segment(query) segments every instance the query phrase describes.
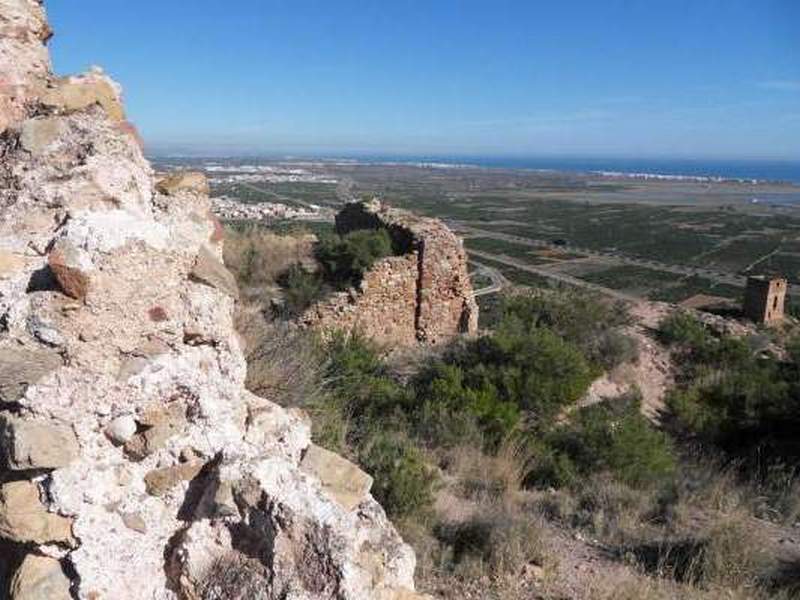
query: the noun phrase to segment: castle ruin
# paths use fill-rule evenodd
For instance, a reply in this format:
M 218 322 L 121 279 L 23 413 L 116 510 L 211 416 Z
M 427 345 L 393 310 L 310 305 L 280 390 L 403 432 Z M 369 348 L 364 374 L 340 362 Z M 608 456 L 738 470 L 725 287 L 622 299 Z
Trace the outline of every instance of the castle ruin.
M 468 273 L 466 252 L 460 239 L 440 220 L 421 216 L 385 205 L 376 199 L 370 202 L 350 203 L 336 216 L 336 231 L 341 234 L 362 229 L 387 229 L 395 246 L 406 251 L 400 256 L 391 256 L 378 261 L 364 276 L 358 287 L 334 295 L 312 307 L 299 319 L 301 325 L 325 332 L 340 331 L 360 333 L 382 345 L 392 346 L 433 345 L 446 341 L 461 333 L 476 333 L 478 311 Z

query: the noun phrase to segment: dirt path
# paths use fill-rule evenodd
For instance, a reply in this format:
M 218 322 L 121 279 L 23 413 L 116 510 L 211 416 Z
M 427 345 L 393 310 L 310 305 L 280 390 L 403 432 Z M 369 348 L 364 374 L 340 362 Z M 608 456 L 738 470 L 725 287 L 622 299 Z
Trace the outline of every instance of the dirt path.
M 633 304 L 630 311 L 635 322 L 622 331 L 636 341 L 638 348 L 638 356 L 635 362 L 625 364 L 595 380 L 585 395 L 575 407 L 580 408 L 621 396 L 636 389 L 640 392 L 642 404 L 641 409 L 643 414 L 656 425 L 660 425 L 661 418 L 665 410 L 665 395 L 674 382 L 673 369 L 668 350 L 657 341 L 654 334 L 658 324 L 670 308 L 666 304 L 641 301 Z

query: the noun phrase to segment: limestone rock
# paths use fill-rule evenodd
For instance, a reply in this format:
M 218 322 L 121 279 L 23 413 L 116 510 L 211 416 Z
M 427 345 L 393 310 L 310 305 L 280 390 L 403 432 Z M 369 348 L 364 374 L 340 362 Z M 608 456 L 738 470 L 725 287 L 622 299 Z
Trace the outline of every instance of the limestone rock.
M 186 424 L 186 407 L 177 401 L 165 406 L 152 407 L 145 410 L 138 420 L 137 431 L 140 427 L 142 431 L 130 437 L 125 444 L 125 450 L 128 455 L 137 460 L 141 460 L 163 447 L 172 436 L 180 432 Z
M 24 560 L 12 579 L 10 587 L 10 600 L 72 600 L 72 596 L 70 591 L 71 583 L 64 571 L 59 561 L 48 557 L 29 554 Z
M 41 103 L 60 112 L 67 112 L 79 111 L 96 104 L 101 106 L 112 121 L 123 122 L 125 118 L 119 92 L 108 78 L 97 72 L 93 72 L 83 76 L 68 77 L 57 80 L 50 89 L 45 92 L 41 98 Z
M 118 445 L 122 445 L 129 441 L 137 433 L 137 424 L 133 416 L 129 415 L 123 415 L 116 418 L 109 423 L 105 430 L 106 436 L 113 442 Z
M 27 320 L 27 329 L 33 337 L 43 344 L 53 347 L 59 347 L 64 346 L 65 340 L 54 324 L 38 315 L 32 313 Z
M 74 431 L 68 426 L 51 422 L 24 419 L 3 413 L 0 417 L 0 455 L 5 461 L 7 467 L 12 470 L 45 469 L 55 469 L 67 466 L 78 457 L 80 449 Z
M 327 492 L 347 510 L 354 510 L 367 496 L 373 483 L 373 479 L 352 463 L 336 454 L 316 445 L 312 444 L 307 450 L 302 459 L 301 470 L 318 478 Z
M 147 533 L 147 526 L 142 516 L 138 513 L 125 513 L 121 515 L 124 525 L 133 531 L 144 534 Z
M 181 482 L 190 481 L 199 474 L 204 465 L 202 462 L 192 462 L 153 470 L 145 475 L 144 480 L 146 487 L 148 493 L 153 496 L 161 496 L 165 494 Z
M 94 268 L 91 259 L 87 253 L 67 240 L 60 240 L 49 253 L 48 260 L 49 266 L 64 293 L 73 298 L 84 301 L 88 294 L 91 280 L 91 272 Z
M 341 600 L 393 597 L 397 590 L 413 590 L 414 556 L 370 494 L 363 474 L 327 455 L 314 463 L 309 424 L 300 412 L 285 409 L 245 391 L 246 361 L 232 320 L 237 292 L 234 279 L 221 262 L 223 230 L 210 215 L 206 180 L 184 173 L 155 187 L 153 172 L 122 109 L 119 87 L 96 69 L 78 77 L 54 78 L 44 43 L 49 34 L 40 0 L 0 0 L 0 130 L 15 129 L 0 140 L 0 261 L 0 409 L 0 460 L 15 484 L 3 491 L 3 507 L 26 505 L 26 511 L 6 510 L 1 518 L 6 535 L 25 544 L 0 539 L 0 579 L 13 578 L 10 597 L 21 600 L 178 600 L 203 591 L 206 574 L 223 564 L 247 568 L 254 597 Z
M 24 149 L 32 154 L 37 155 L 43 154 L 46 148 L 56 140 L 64 132 L 65 128 L 63 123 L 60 119 L 49 117 L 31 119 L 23 123 L 20 136 L 20 144 Z
M 163 179 L 156 184 L 156 189 L 161 193 L 168 196 L 174 196 L 181 192 L 188 192 L 204 196 L 208 196 L 210 192 L 208 181 L 205 175 L 201 172 L 181 171 Z
M 223 292 L 234 298 L 238 298 L 239 293 L 237 283 L 234 276 L 225 266 L 220 259 L 215 256 L 207 247 L 202 246 L 199 252 L 190 274 L 191 278 L 197 281 L 218 289 Z
M 56 353 L 50 350 L 12 345 L 2 345 L 0 349 L 0 402 L 11 403 L 18 401 L 29 387 L 57 369 L 63 364 L 61 357 Z
M 26 261 L 19 255 L 7 250 L 0 249 L 0 280 L 12 277 L 22 271 L 26 265 Z
M 19 543 L 32 543 L 39 544 L 58 543 L 69 544 L 73 543 L 70 520 L 62 516 L 48 512 L 41 502 L 37 485 L 28 481 L 15 481 L 0 485 L 0 537 Z

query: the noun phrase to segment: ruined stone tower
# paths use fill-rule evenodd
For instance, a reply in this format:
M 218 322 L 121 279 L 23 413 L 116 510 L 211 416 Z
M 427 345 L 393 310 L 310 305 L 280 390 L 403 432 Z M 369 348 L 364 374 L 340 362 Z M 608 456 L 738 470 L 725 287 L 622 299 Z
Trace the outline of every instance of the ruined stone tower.
M 744 314 L 754 322 L 767 324 L 781 321 L 784 316 L 784 306 L 787 287 L 787 279 L 762 276 L 753 276 L 748 278 L 744 304 Z
M 390 347 L 420 344 L 433 345 L 445 342 L 460 334 L 475 334 L 478 324 L 478 311 L 468 273 L 466 252 L 460 239 L 440 220 L 421 216 L 374 201 L 347 204 L 336 217 L 336 232 L 343 234 L 362 229 L 384 229 L 388 231 L 396 247 L 403 249 L 403 255 L 388 257 L 376 263 L 365 275 L 358 288 L 334 294 L 311 308 L 299 319 L 301 325 L 324 331 L 359 332 L 380 344 Z

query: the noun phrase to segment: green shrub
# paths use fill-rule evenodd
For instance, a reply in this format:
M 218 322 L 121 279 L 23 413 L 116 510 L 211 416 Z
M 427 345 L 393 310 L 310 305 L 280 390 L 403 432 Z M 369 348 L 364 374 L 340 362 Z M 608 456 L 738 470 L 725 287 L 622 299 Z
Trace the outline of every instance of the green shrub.
M 519 323 L 526 328 L 546 328 L 580 349 L 588 361 L 605 369 L 612 368 L 630 356 L 632 342 L 621 341 L 626 337 L 617 330 L 631 320 L 624 303 L 611 304 L 597 296 L 580 290 L 554 291 L 538 290 L 530 294 L 507 297 L 503 302 L 501 319 L 512 318 L 512 322 Z M 609 344 L 619 355 L 608 355 Z
M 322 298 L 325 293 L 325 286 L 321 276 L 317 273 L 310 272 L 298 263 L 289 267 L 278 279 L 278 283 L 283 288 L 284 296 L 283 312 L 285 316 L 296 316 L 301 314 L 313 304 Z
M 653 428 L 639 410 L 638 403 L 630 401 L 616 405 L 595 405 L 579 411 L 571 423 L 554 431 L 546 441 L 552 452 L 537 467 L 531 475 L 535 482 L 553 485 L 575 484 L 581 475 L 610 471 L 619 481 L 634 487 L 646 487 L 669 482 L 677 466 L 671 443 L 667 435 Z
M 528 328 L 515 317 L 507 317 L 502 323 L 494 335 L 480 338 L 460 361 L 468 372 L 467 384 L 474 389 L 490 385 L 497 389 L 500 400 L 515 404 L 525 411 L 530 411 L 540 424 L 548 424 L 563 407 L 576 401 L 583 395 L 596 374 L 577 347 L 546 328 L 534 327 Z
M 447 447 L 465 443 L 469 438 L 478 445 L 482 439 L 495 446 L 516 427 L 521 417 L 519 407 L 513 402 L 500 399 L 496 389 L 488 380 L 484 380 L 478 388 L 465 385 L 465 373 L 458 365 L 441 363 L 436 365 L 421 378 L 417 385 L 416 392 L 418 402 L 414 421 L 418 434 L 432 444 Z
M 365 444 L 359 455 L 360 461 L 365 470 L 374 477 L 372 492 L 391 517 L 403 517 L 419 513 L 429 509 L 433 501 L 432 487 L 437 478 L 432 469 L 427 465 L 421 452 L 410 440 L 397 434 L 385 433 L 375 433 Z
M 609 330 L 596 336 L 587 351 L 587 356 L 607 372 L 622 364 L 635 361 L 638 357 L 639 349 L 635 339 L 617 330 Z
M 321 266 L 327 282 L 341 290 L 358 284 L 366 271 L 368 271 L 377 260 L 393 254 L 391 238 L 385 229 L 379 230 L 358 230 L 343 236 L 328 235 L 321 238 L 315 250 L 315 255 Z
M 696 317 L 685 311 L 674 311 L 659 323 L 658 335 L 661 341 L 668 345 L 678 344 L 696 348 L 705 344 L 709 338 L 710 335 L 705 326 Z

